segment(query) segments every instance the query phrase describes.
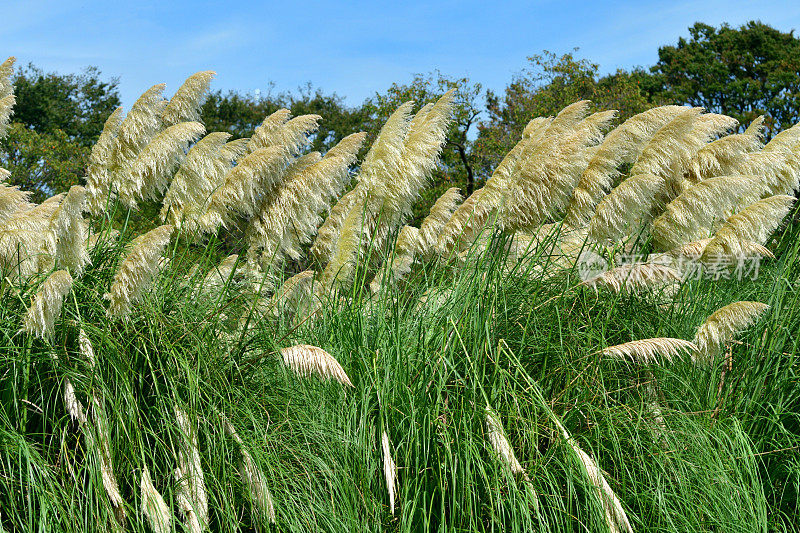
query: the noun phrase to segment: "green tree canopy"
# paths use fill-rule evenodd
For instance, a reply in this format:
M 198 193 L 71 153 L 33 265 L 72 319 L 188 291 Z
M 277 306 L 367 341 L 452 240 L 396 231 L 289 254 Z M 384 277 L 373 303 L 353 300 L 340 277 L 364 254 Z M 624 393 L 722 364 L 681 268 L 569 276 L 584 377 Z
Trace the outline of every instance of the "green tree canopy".
M 8 182 L 34 192 L 34 199 L 41 200 L 48 195 L 65 191 L 72 185 L 79 183 L 84 175 L 91 147 L 97 139 L 109 114 L 120 105 L 117 79 L 103 80 L 97 68 L 89 67 L 81 74 L 46 73 L 32 65 L 16 73 L 13 79 L 16 102 L 8 134 L 0 143 L 0 166 L 12 172 Z
M 651 94 L 659 94 L 671 101 L 704 107 L 709 111 L 730 115 L 745 125 L 758 116 L 764 114 L 769 115 L 766 124 L 768 137 L 800 121 L 800 40 L 791 32 L 785 33 L 760 22 L 750 22 L 736 29 L 724 24 L 717 28 L 698 22 L 689 28 L 690 38 L 679 38 L 677 45 L 660 47 L 658 63 L 650 69 L 655 74 L 648 89 Z

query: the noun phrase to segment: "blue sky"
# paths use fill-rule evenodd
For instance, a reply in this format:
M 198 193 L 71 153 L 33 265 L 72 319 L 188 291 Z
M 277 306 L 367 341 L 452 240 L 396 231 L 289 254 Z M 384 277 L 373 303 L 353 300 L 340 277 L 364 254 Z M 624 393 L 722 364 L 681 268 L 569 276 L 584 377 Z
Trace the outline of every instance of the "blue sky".
M 352 105 L 396 82 L 407 82 L 413 74 L 438 69 L 452 76 L 467 76 L 499 92 L 526 63 L 526 57 L 545 49 L 561 53 L 580 47 L 578 54 L 600 64 L 602 72 L 654 63 L 659 45 L 674 43 L 694 21 L 739 24 L 757 18 L 782 30 L 800 29 L 800 1 L 752 1 L 726 0 L 587 2 L 562 1 L 506 2 L 439 1 L 435 2 L 227 2 L 217 1 L 78 2 L 62 1 L 0 2 L 4 22 L 0 28 L 0 56 L 16 55 L 20 64 L 33 63 L 49 71 L 76 72 L 88 65 L 99 66 L 105 76 L 118 76 L 125 107 L 153 83 L 167 82 L 170 95 L 187 75 L 210 68 L 219 74 L 212 87 L 247 92 L 266 91 L 271 81 L 278 90 L 293 90 L 308 81 L 328 92 L 336 92 Z

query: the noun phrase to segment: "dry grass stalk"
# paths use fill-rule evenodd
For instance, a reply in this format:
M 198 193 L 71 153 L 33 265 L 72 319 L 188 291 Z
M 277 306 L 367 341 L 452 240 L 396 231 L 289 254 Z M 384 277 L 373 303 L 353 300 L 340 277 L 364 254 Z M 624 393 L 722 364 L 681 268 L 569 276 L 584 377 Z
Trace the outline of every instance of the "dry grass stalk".
M 150 526 L 154 533 L 169 533 L 172 531 L 170 510 L 160 493 L 158 492 L 153 484 L 149 470 L 146 466 L 143 469 L 140 487 L 141 491 L 142 511 Z
M 354 387 L 344 370 L 335 358 L 323 349 L 309 345 L 297 345 L 291 347 L 280 349 L 284 364 L 299 376 L 305 377 L 313 374 L 316 375 L 324 380 L 333 379 L 345 385 Z
M 712 313 L 698 329 L 694 341 L 706 363 L 711 363 L 715 357 L 721 354 L 725 344 L 734 338 L 735 334 L 753 324 L 762 314 L 766 312 L 769 306 L 761 302 L 745 301 L 739 301 L 725 306 Z
M 384 430 L 381 438 L 383 458 L 383 468 L 388 494 L 389 492 L 390 509 L 393 516 L 394 514 L 396 493 L 397 471 L 396 465 L 392 457 L 391 450 L 391 445 L 386 431 Z
M 633 341 L 609 347 L 602 351 L 603 355 L 625 360 L 632 360 L 638 363 L 657 363 L 661 360 L 672 361 L 680 358 L 687 353 L 693 356 L 698 350 L 694 343 L 676 338 L 654 338 Z

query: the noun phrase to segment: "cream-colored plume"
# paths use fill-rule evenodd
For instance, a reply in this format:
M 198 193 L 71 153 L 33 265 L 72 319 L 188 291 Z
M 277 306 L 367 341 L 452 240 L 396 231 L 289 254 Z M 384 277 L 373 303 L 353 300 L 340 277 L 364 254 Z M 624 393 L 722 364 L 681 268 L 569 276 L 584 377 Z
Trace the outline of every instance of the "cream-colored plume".
M 273 524 L 276 522 L 276 517 L 273 500 L 272 496 L 267 485 L 265 475 L 255 462 L 247 449 L 245 449 L 243 441 L 236 431 L 234 427 L 224 415 L 221 415 L 225 431 L 239 444 L 242 455 L 242 461 L 239 470 L 243 484 L 247 487 L 256 518 L 262 521 L 267 520 Z
M 114 159 L 117 166 L 124 167 L 136 158 L 139 153 L 163 127 L 161 115 L 168 102 L 162 96 L 166 84 L 156 84 L 139 97 L 120 125 L 114 140 Z
M 210 293 L 219 292 L 229 281 L 233 282 L 232 274 L 239 258 L 238 254 L 233 254 L 223 259 L 220 264 L 213 268 L 208 272 L 203 281 L 202 289 Z
M 112 184 L 111 179 L 112 168 L 115 163 L 115 152 L 117 144 L 117 137 L 122 121 L 123 107 L 117 107 L 105 122 L 103 129 L 97 141 L 92 148 L 88 161 L 86 182 L 87 198 L 86 207 L 88 211 L 96 215 L 100 214 L 104 210 L 109 198 Z
M 324 223 L 320 226 L 317 232 L 317 236 L 310 250 L 312 254 L 320 265 L 325 265 L 331 260 L 336 249 L 343 223 L 355 204 L 363 200 L 364 191 L 362 187 L 356 187 L 342 196 L 332 208 Z
M 288 121 L 291 116 L 291 112 L 287 109 L 279 109 L 265 118 L 260 126 L 256 128 L 252 137 L 249 149 L 251 151 L 271 145 L 271 137 Z
M 664 178 L 654 175 L 642 174 L 628 178 L 615 188 L 597 204 L 595 215 L 591 218 L 589 233 L 590 238 L 597 242 L 616 241 L 626 236 L 635 235 L 649 221 L 654 204 L 658 199 L 658 192 L 663 190 L 666 185 Z
M 13 83 L 11 79 L 13 72 L 13 66 L 16 60 L 14 56 L 8 58 L 0 64 L 0 99 L 12 94 L 13 89 Z
M 71 188 L 50 218 L 48 228 L 44 236 L 41 251 L 39 258 L 40 271 L 46 271 L 54 267 L 68 270 L 73 276 L 80 277 L 84 269 L 90 262 L 86 244 L 86 228 L 81 215 L 85 204 L 86 191 L 83 187 L 75 185 Z
M 313 287 L 315 272 L 312 270 L 307 270 L 294 275 L 286 280 L 271 298 L 268 305 L 268 309 L 277 317 L 287 311 L 296 317 L 303 316 L 306 312 L 310 310 L 313 303 L 314 295 Z
M 104 294 L 104 298 L 110 300 L 107 316 L 125 318 L 130 313 L 132 305 L 137 302 L 148 287 L 159 270 L 159 261 L 165 248 L 169 243 L 173 228 L 169 225 L 164 225 L 156 228 L 134 239 L 130 245 L 130 251 L 123 260 L 116 273 L 109 293 Z
M 205 133 L 205 128 L 198 122 L 182 122 L 167 128 L 157 134 L 141 151 L 131 165 L 117 185 L 120 200 L 128 207 L 134 208 L 138 200 L 145 199 L 157 199 L 166 189 L 174 171 L 184 158 L 189 144 L 195 141 Z
M 593 278 L 583 281 L 580 285 L 595 288 L 604 287 L 616 293 L 624 291 L 634 293 L 662 288 L 670 284 L 679 283 L 681 279 L 680 272 L 668 266 L 652 263 L 634 263 L 620 266 L 607 271 Z
M 42 338 L 52 338 L 54 331 L 54 324 L 60 315 L 64 299 L 71 289 L 73 280 L 69 273 L 65 270 L 60 270 L 51 274 L 42 284 L 35 295 L 33 301 L 24 318 L 24 329 L 30 334 Z
M 330 260 L 323 271 L 320 280 L 320 290 L 327 293 L 337 284 L 346 289 L 352 283 L 363 242 L 369 242 L 369 235 L 366 234 L 363 218 L 364 205 L 363 200 L 356 199 L 343 222 Z
M 142 511 L 150 526 L 154 533 L 169 533 L 172 531 L 171 524 L 171 515 L 170 510 L 160 493 L 158 492 L 153 484 L 149 470 L 145 465 L 142 474 L 140 487 L 141 493 Z
M 271 147 L 281 146 L 290 154 L 294 155 L 307 145 L 309 136 L 318 129 L 318 124 L 322 117 L 318 115 L 301 115 L 285 122 L 278 122 L 284 120 L 283 109 L 267 118 L 260 128 L 257 128 L 252 137 L 249 146 L 251 151 Z M 274 116 L 276 121 L 267 123 Z
M 202 229 L 207 232 L 214 232 L 222 225 L 229 224 L 237 214 L 248 219 L 257 213 L 263 199 L 273 194 L 275 188 L 283 177 L 290 155 L 283 146 L 278 145 L 256 150 L 245 157 L 232 169 L 226 174 L 224 182 L 211 196 L 206 210 L 199 221 Z
M 31 194 L 30 192 L 20 190 L 18 186 L 10 186 L 0 183 L 0 228 L 2 228 L 5 221 L 15 213 L 21 211 L 31 209 L 33 206 L 29 201 Z
M 521 474 L 525 480 L 529 479 L 527 474 L 522 466 L 517 459 L 513 449 L 505 434 L 502 424 L 497 413 L 488 404 L 485 409 L 487 439 L 493 450 L 503 465 L 513 474 Z
M 716 257 L 742 257 L 749 256 L 754 244 L 763 245 L 790 211 L 796 199 L 792 196 L 780 195 L 771 197 L 755 202 L 727 220 L 705 247 L 703 251 L 703 258 L 708 259 Z M 760 253 L 757 255 L 773 255 L 767 250 L 767 254 Z
M 7 134 L 7 127 L 11 116 L 13 112 L 13 108 L 15 103 L 15 99 L 14 95 L 7 95 L 7 96 L 0 98 L 0 140 L 4 138 Z
M 102 405 L 96 396 L 93 396 L 92 401 L 93 405 L 92 414 L 92 418 L 97 431 L 98 442 L 95 444 L 93 439 L 89 444 L 96 447 L 98 457 L 100 465 L 102 482 L 110 501 L 114 507 L 118 518 L 124 518 L 125 514 L 122 498 L 117 480 L 113 470 L 112 458 L 110 446 L 110 433 L 107 415 Z
M 700 353 L 709 364 L 714 358 L 721 354 L 725 344 L 732 340 L 735 334 L 753 324 L 770 307 L 764 303 L 749 301 L 740 301 L 722 307 L 709 316 L 703 324 L 698 328 L 694 341 Z
M 174 410 L 181 439 L 179 446 L 177 461 L 178 465 L 174 472 L 176 481 L 176 502 L 182 513 L 188 530 L 192 533 L 200 533 L 208 527 L 208 501 L 198 447 L 197 432 L 196 425 L 191 422 L 186 412 L 175 405 Z
M 200 105 L 203 98 L 207 93 L 209 89 L 211 81 L 216 74 L 214 71 L 202 71 L 194 74 L 187 79 L 168 102 L 161 116 L 163 121 L 166 126 L 171 126 L 183 122 L 200 120 Z
M 607 525 L 612 533 L 633 533 L 633 529 L 619 499 L 605 478 L 598 464 L 588 454 L 583 451 L 575 440 L 558 420 L 553 415 L 553 421 L 585 470 L 597 496 L 603 505 Z
M 386 430 L 382 432 L 381 440 L 383 459 L 383 470 L 389 497 L 391 515 L 394 515 L 396 491 L 397 473 L 396 465 L 392 457 L 391 445 Z
M 744 199 L 751 198 L 751 202 L 760 196 L 761 190 L 760 179 L 750 176 L 723 176 L 708 179 L 693 185 L 668 204 L 664 213 L 653 221 L 652 233 L 655 244 L 662 250 L 669 250 L 692 241 L 708 237 L 712 232 Z
M 684 108 L 680 113 L 665 124 L 655 132 L 636 159 L 630 172 L 631 175 L 645 174 L 658 175 L 664 178 L 669 178 L 672 173 L 673 164 L 677 157 L 686 151 L 688 140 L 699 116 L 703 112 L 703 108 Z
M 463 198 L 458 188 L 450 188 L 439 197 L 431 208 L 429 214 L 422 222 L 419 229 L 419 251 L 421 255 L 426 257 L 433 253 L 437 245 L 439 237 L 447 223 L 451 218 L 461 202 Z
M 320 160 L 318 154 L 312 153 L 298 159 L 289 170 L 285 179 L 278 187 L 276 192 L 265 200 L 259 213 L 251 220 L 249 257 L 263 264 L 273 262 L 280 264 L 286 257 L 298 261 L 303 255 L 302 246 L 310 242 L 322 220 L 319 214 L 328 209 L 330 203 L 341 191 L 349 175 L 349 168 L 355 161 L 356 155 L 366 137 L 366 133 L 356 133 L 345 138 L 333 148 Z
M 760 116 L 751 123 L 744 133 L 725 136 L 702 147 L 694 154 L 688 163 L 686 178 L 695 183 L 711 177 L 734 174 L 740 171 L 740 162 L 745 154 L 757 151 L 763 147 L 762 135 L 764 116 Z
M 631 360 L 638 363 L 657 363 L 663 360 L 670 361 L 680 358 L 687 353 L 693 356 L 698 350 L 694 343 L 676 338 L 653 338 L 649 339 L 637 340 L 609 347 L 602 351 L 603 355 L 625 360 Z
M 316 375 L 324 380 L 333 379 L 345 385 L 352 387 L 353 385 L 344 370 L 335 358 L 323 349 L 309 345 L 297 345 L 290 347 L 280 349 L 284 364 L 296 374 L 303 377 L 311 375 Z
M 65 379 L 63 396 L 65 407 L 68 413 L 73 420 L 82 426 L 87 422 L 86 414 L 83 406 L 77 397 L 73 385 L 69 379 Z
M 766 152 L 781 151 L 793 151 L 800 142 L 800 122 L 791 127 L 778 133 L 767 143 L 763 150 Z
M 564 220 L 568 225 L 577 226 L 587 221 L 600 199 L 611 190 L 615 180 L 621 176 L 618 167 L 625 163 L 631 163 L 635 161 L 648 141 L 660 128 L 686 110 L 684 106 L 663 106 L 648 110 L 633 116 L 609 133 L 588 163 L 574 192 Z

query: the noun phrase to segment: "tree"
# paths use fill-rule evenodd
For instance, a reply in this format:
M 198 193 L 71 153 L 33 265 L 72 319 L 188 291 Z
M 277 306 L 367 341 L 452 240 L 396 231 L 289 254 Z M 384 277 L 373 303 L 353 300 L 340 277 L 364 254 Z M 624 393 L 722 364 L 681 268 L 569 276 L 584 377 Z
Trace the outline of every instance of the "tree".
M 597 74 L 600 66 L 585 59 L 576 59 L 572 52 L 559 56 L 546 50 L 540 55 L 535 55 L 528 58 L 529 66 L 516 76 L 506 88 L 504 96 L 500 97 L 490 91 L 487 92 L 487 104 L 488 118 L 478 126 L 479 134 L 475 144 L 475 157 L 479 161 L 481 173 L 486 177 L 503 157 L 519 140 L 526 124 L 535 117 L 552 116 L 568 105 L 583 99 L 591 100 L 595 109 L 617 109 L 620 121 L 660 103 L 658 97 L 651 97 L 649 102 L 640 85 L 650 75 L 640 70 L 630 72 L 619 70 L 613 74 L 601 77 Z
M 91 147 L 97 139 L 109 114 L 120 104 L 116 78 L 106 81 L 101 80 L 99 71 L 91 66 L 78 75 L 70 74 L 45 73 L 31 65 L 15 74 L 13 79 L 16 102 L 8 134 L 0 143 L 0 166 L 10 171 L 9 183 L 19 185 L 34 193 L 34 199 L 41 200 L 52 194 L 66 191 L 70 186 L 80 182 L 84 174 Z
M 475 179 L 475 163 L 472 152 L 471 131 L 476 124 L 481 111 L 480 97 L 482 90 L 481 84 L 472 82 L 467 78 L 450 78 L 437 71 L 427 74 L 416 74 L 409 84 L 394 84 L 384 93 L 379 93 L 365 103 L 365 108 L 369 117 L 368 143 L 374 140 L 386 119 L 401 103 L 412 100 L 417 104 L 417 110 L 426 103 L 435 101 L 450 89 L 456 88 L 453 120 L 447 134 L 440 165 L 434 172 L 432 178 L 432 187 L 423 192 L 423 197 L 414 208 L 414 221 L 419 221 L 427 215 L 430 207 L 447 188 L 458 186 L 467 195 L 473 191 Z
M 689 28 L 690 39 L 680 38 L 676 46 L 664 46 L 659 49 L 659 60 L 651 69 L 654 75 L 649 90 L 650 94 L 660 94 L 673 102 L 705 107 L 709 111 L 730 115 L 745 125 L 761 114 L 767 114 L 766 133 L 770 137 L 800 121 L 800 40 L 791 32 L 785 33 L 760 22 L 752 21 L 736 29 L 724 24 L 719 29 L 699 22 Z

